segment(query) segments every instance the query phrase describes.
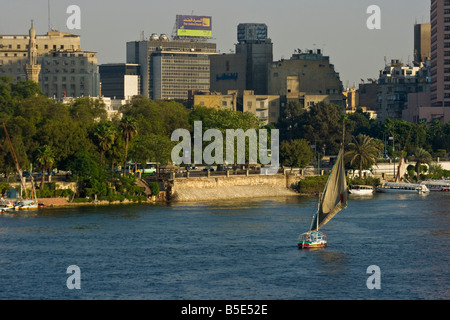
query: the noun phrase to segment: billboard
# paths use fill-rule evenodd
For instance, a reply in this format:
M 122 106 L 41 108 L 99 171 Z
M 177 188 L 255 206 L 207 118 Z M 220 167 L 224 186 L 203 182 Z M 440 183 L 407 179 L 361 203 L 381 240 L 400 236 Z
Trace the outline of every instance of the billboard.
M 209 16 L 180 15 L 179 15 L 177 15 L 177 36 L 196 37 L 212 37 L 212 18 Z
M 256 40 L 263 41 L 267 39 L 267 25 L 265 24 L 249 23 L 238 24 L 238 31 L 237 33 L 238 37 L 238 41 L 247 41 Z

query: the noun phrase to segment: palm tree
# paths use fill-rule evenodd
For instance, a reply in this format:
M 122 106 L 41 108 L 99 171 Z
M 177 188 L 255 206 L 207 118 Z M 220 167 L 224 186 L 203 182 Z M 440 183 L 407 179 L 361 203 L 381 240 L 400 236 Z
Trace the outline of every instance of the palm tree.
M 345 152 L 344 158 L 346 163 L 350 161 L 350 165 L 358 164 L 359 170 L 359 177 L 362 178 L 362 172 L 363 168 L 368 168 L 375 164 L 376 164 L 378 155 L 381 150 L 381 146 L 377 143 L 375 139 L 369 136 L 363 134 L 359 134 L 356 138 L 353 136 L 353 141 L 347 145 L 348 151 Z
M 126 116 L 121 119 L 120 126 L 122 129 L 123 136 L 125 139 L 125 150 L 124 169 L 124 173 L 126 176 L 126 169 L 125 171 L 128 155 L 128 149 L 129 143 L 133 138 L 133 137 L 137 132 L 137 123 L 135 119 L 131 117 L 127 116 Z
M 114 143 L 115 137 L 115 129 L 112 124 L 113 123 L 107 122 L 100 122 L 97 126 L 95 130 L 94 135 L 96 137 L 100 151 L 101 157 L 101 165 L 103 165 L 105 152 L 111 148 Z
M 415 155 L 415 159 L 416 163 L 415 170 L 417 175 L 417 179 L 419 179 L 420 168 L 422 164 L 429 164 L 432 160 L 430 153 L 422 148 L 418 147 L 416 150 Z
M 37 149 L 36 159 L 37 163 L 41 166 L 42 174 L 41 189 L 44 184 L 45 178 L 45 171 L 48 170 L 49 172 L 49 182 L 50 180 L 50 172 L 53 165 L 55 161 L 55 157 L 52 150 L 50 146 L 46 145 L 44 145 Z

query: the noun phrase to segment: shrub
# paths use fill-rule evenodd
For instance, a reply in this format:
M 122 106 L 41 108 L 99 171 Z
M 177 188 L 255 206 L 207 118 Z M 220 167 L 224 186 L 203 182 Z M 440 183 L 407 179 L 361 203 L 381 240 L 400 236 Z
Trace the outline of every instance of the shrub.
M 5 182 L 1 182 L 0 185 L 0 194 L 2 195 L 6 193 L 10 190 L 10 184 Z
M 151 195 L 158 196 L 160 192 L 159 184 L 156 182 L 151 182 L 149 185 L 149 187 L 152 193 L 153 194 Z
M 352 179 L 349 179 L 348 177 L 347 181 L 348 185 L 365 185 L 376 186 L 380 185 L 380 179 L 378 178 L 373 177 L 369 176 L 369 177 L 362 178 L 356 177 Z
M 298 182 L 298 188 L 301 193 L 315 193 L 322 192 L 328 178 L 328 175 L 322 175 L 324 176 L 320 176 L 308 177 Z

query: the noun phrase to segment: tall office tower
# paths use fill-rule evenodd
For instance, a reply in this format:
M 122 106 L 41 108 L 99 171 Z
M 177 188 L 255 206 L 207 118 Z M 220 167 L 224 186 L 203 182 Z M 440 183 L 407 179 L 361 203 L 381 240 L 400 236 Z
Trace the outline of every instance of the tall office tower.
M 245 90 L 251 90 L 257 95 L 266 95 L 268 92 L 268 66 L 273 60 L 273 45 L 271 41 L 268 37 L 268 29 L 266 24 L 252 23 L 240 23 L 237 28 L 237 36 L 238 42 L 235 46 L 235 54 L 225 54 L 211 57 L 211 91 L 216 91 L 224 94 L 230 90 L 237 90 L 241 93 Z
M 12 77 L 14 81 L 25 80 L 38 80 L 42 91 L 49 97 L 61 99 L 65 96 L 77 97 L 84 96 L 99 96 L 99 75 L 97 69 L 97 56 L 96 52 L 82 51 L 80 44 L 80 36 L 53 30 L 44 35 L 36 35 L 33 27 L 28 35 L 0 35 L 0 76 L 7 76 Z M 36 70 L 41 67 L 39 74 Z
M 264 24 L 255 24 L 243 23 L 238 25 L 238 44 L 236 44 L 236 54 L 243 54 L 246 58 L 246 90 L 253 90 L 255 94 L 267 94 L 268 90 L 267 83 L 268 66 L 273 60 L 273 45 L 270 39 L 267 38 L 267 26 Z
M 139 95 L 140 80 L 139 73 L 139 65 L 135 64 L 119 63 L 115 63 L 111 64 L 104 64 L 99 66 L 99 70 L 100 74 L 102 95 L 113 99 L 124 100 L 130 100 L 135 95 Z
M 450 107 L 450 1 L 446 0 L 431 0 L 431 85 L 431 105 L 434 107 Z
M 424 24 L 414 24 L 414 61 L 415 65 L 420 65 L 420 63 L 425 63 L 431 56 L 431 23 L 426 23 Z
M 147 40 L 127 42 L 127 63 L 140 64 L 141 88 L 141 94 L 155 100 L 188 100 L 188 91 L 193 90 L 209 90 L 210 84 L 210 63 L 209 56 L 217 54 L 216 48 L 216 44 L 204 41 L 179 39 L 171 40 L 164 34 L 160 36 L 154 34 Z

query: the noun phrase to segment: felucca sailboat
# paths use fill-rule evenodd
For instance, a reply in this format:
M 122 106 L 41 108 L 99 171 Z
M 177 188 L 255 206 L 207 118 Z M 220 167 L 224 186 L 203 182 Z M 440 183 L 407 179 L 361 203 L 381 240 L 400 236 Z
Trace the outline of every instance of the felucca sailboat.
M 318 209 L 312 219 L 311 226 L 309 231 L 300 235 L 298 242 L 298 247 L 302 249 L 326 247 L 327 245 L 326 235 L 318 230 L 321 228 L 333 218 L 338 212 L 347 207 L 347 186 L 344 163 L 344 149 L 342 144 L 339 154 L 331 172 L 319 201 Z

